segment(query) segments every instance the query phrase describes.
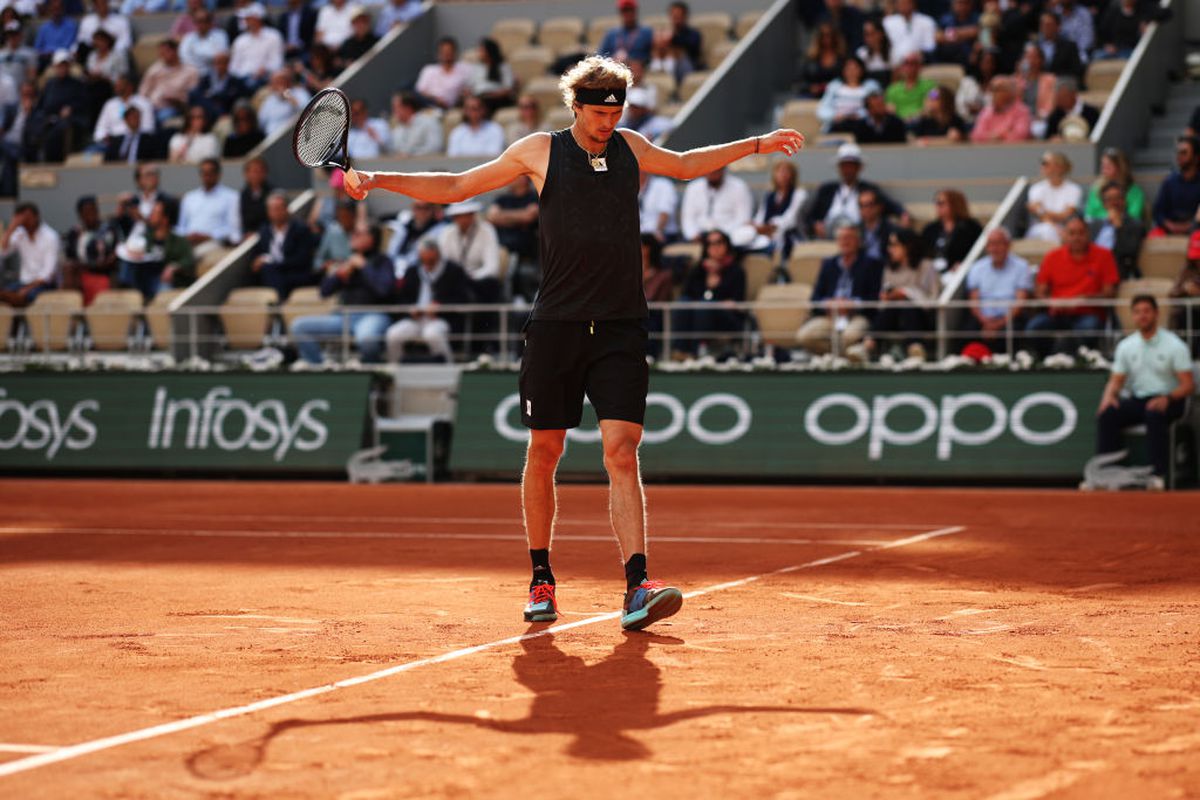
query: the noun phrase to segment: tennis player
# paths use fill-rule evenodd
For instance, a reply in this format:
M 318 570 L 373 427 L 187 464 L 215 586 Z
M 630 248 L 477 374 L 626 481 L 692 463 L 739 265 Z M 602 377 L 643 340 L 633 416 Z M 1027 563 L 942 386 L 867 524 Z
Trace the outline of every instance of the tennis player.
M 649 380 L 646 352 L 648 310 L 642 287 L 638 198 L 639 169 L 677 179 L 694 179 L 754 153 L 798 153 L 805 141 L 795 130 L 776 130 L 770 134 L 679 153 L 660 148 L 635 131 L 617 128 L 632 75 L 625 65 L 605 57 L 590 56 L 564 73 L 560 82 L 564 103 L 575 113 L 574 125 L 562 131 L 533 133 L 516 142 L 494 160 L 461 173 L 359 172 L 360 185 L 349 194 L 360 201 L 373 189 L 392 191 L 428 202 L 454 203 L 507 185 L 522 174 L 530 177 L 539 193 L 541 287 L 524 330 L 525 344 L 519 382 L 522 421 L 531 431 L 522 483 L 523 516 L 533 570 L 524 620 L 538 623 L 557 619 L 556 583 L 549 558 L 556 511 L 555 476 L 567 429 L 580 425 L 585 393 L 596 411 L 602 437 L 604 465 L 610 478 L 610 518 L 625 564 L 626 584 L 621 625 L 626 630 L 640 629 L 678 612 L 684 599 L 679 589 L 647 578 L 646 512 L 638 459 Z

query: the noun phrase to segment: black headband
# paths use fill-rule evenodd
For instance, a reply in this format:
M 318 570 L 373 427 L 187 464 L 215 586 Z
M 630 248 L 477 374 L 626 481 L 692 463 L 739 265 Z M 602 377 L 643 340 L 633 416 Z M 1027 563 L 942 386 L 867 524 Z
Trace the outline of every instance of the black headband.
M 575 90 L 575 102 L 586 105 L 595 105 L 617 107 L 621 107 L 625 105 L 626 88 L 612 89 L 599 89 L 581 88 Z

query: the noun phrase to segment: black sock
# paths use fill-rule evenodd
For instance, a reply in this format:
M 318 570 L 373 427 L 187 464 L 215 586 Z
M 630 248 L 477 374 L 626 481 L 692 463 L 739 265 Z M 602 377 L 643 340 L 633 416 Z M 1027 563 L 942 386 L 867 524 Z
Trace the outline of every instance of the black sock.
M 532 565 L 532 573 L 531 586 L 537 582 L 545 582 L 554 585 L 555 579 L 551 569 L 549 558 L 549 549 L 529 549 Z
M 631 589 L 637 586 L 647 578 L 647 574 L 646 555 L 642 553 L 633 553 L 624 566 L 627 582 L 627 588 Z

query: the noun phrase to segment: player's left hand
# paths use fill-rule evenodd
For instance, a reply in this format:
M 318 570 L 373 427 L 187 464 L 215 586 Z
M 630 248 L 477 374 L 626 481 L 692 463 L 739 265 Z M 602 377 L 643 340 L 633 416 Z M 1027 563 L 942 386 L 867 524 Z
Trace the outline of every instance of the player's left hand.
M 782 152 L 789 156 L 796 155 L 805 145 L 805 136 L 794 129 L 779 129 L 760 137 L 759 146 L 759 153 L 765 154 L 767 153 Z

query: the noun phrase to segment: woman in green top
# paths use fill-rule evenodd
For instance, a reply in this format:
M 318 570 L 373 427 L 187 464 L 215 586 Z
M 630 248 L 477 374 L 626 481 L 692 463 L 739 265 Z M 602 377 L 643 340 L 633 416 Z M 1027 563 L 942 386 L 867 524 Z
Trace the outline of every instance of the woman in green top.
M 1119 148 L 1109 148 L 1102 152 L 1100 163 L 1100 174 L 1090 188 L 1085 205 L 1084 216 L 1087 221 L 1102 220 L 1107 216 L 1101 196 L 1103 188 L 1112 181 L 1126 188 L 1127 215 L 1134 220 L 1145 221 L 1145 197 L 1141 188 L 1134 183 L 1130 163 L 1126 155 Z

